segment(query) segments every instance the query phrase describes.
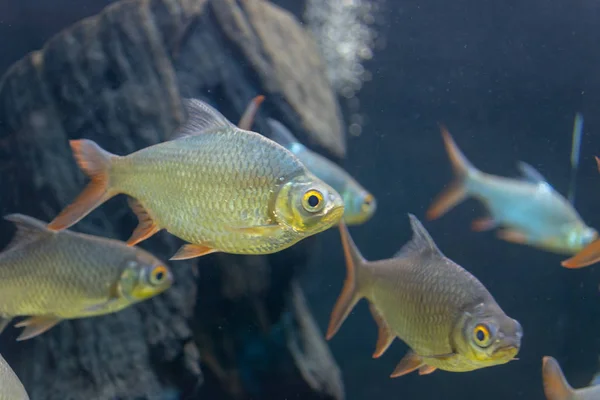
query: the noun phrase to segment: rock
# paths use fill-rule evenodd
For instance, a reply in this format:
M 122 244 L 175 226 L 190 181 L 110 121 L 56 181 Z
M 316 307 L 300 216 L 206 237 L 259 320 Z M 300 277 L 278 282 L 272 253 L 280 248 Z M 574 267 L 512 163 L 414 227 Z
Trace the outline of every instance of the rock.
M 241 7 L 234 2 L 191 0 L 123 0 L 59 33 L 39 51 L 33 52 L 12 66 L 0 83 L 0 178 L 3 184 L 0 206 L 4 212 L 20 212 L 48 221 L 80 192 L 85 182 L 71 155 L 67 140 L 87 137 L 115 154 L 126 154 L 168 138 L 184 119 L 181 96 L 204 97 L 236 122 L 249 100 L 257 94 L 266 94 L 270 111 L 281 114 L 291 129 L 312 131 L 330 151 L 340 154 L 344 150 L 338 106 L 330 88 L 321 79 L 320 61 L 309 57 L 304 65 L 293 51 L 311 50 L 306 34 L 288 14 L 263 1 L 248 1 Z M 284 316 L 294 312 L 284 306 L 296 268 L 290 267 L 303 257 L 311 240 L 276 257 L 238 257 L 221 254 L 172 265 L 176 285 L 163 295 L 112 315 L 64 322 L 43 335 L 19 346 L 13 342 L 16 331 L 8 329 L 1 340 L 17 353 L 8 358 L 33 399 L 158 399 L 199 394 L 208 398 L 225 384 L 212 367 L 232 360 L 222 353 L 230 339 L 244 337 L 248 324 L 261 326 L 262 331 L 274 333 L 239 342 L 240 352 L 251 355 L 254 344 L 271 350 Z M 72 229 L 125 240 L 137 224 L 122 195 L 92 213 Z M 234 13 L 238 23 L 263 33 L 251 38 L 258 52 L 252 58 L 261 64 L 242 65 L 239 54 L 229 48 L 234 41 L 225 34 L 231 27 L 216 24 Z M 269 366 L 285 372 L 288 381 L 301 382 L 315 398 L 337 398 L 330 389 L 315 386 L 304 372 L 292 365 L 301 358 L 283 345 L 280 362 Z M 281 387 L 259 377 L 274 371 L 260 371 L 244 357 L 229 366 L 239 374 L 243 368 L 260 383 L 261 393 L 276 393 L 292 396 L 296 387 Z M 141 245 L 166 260 L 181 243 L 163 231 Z M 243 310 L 251 296 L 253 306 L 270 312 L 228 315 L 228 325 L 216 336 L 212 330 L 228 310 L 212 307 L 215 303 Z M 258 43 L 273 26 L 295 47 Z M 236 380 L 239 390 L 226 392 L 232 399 L 252 392 L 252 381 Z M 260 59 L 261 52 L 278 50 L 277 57 Z M 7 241 L 13 230 L 5 224 L 1 239 Z M 214 278 L 222 283 L 218 290 L 210 290 Z M 204 378 L 200 369 L 200 357 L 208 368 Z M 264 117 L 258 116 L 256 126 L 265 128 Z M 193 272 L 195 264 L 199 264 L 198 282 Z M 206 343 L 220 351 L 211 355 Z M 303 337 L 304 326 L 298 326 L 298 337 Z M 329 354 L 323 363 L 335 365 Z M 312 80 L 301 80 L 302 74 L 313 76 Z M 338 375 L 332 386 L 342 385 Z

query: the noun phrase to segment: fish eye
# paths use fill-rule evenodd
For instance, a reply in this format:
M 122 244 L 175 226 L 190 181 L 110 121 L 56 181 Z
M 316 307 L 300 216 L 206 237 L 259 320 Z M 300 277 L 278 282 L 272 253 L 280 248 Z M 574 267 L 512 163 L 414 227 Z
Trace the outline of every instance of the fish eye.
M 373 196 L 370 194 L 368 194 L 364 199 L 364 204 L 368 206 L 370 206 L 372 204 L 373 200 Z
M 154 268 L 151 272 L 150 276 L 150 280 L 151 284 L 156 285 L 160 284 L 161 283 L 166 279 L 167 275 L 167 269 L 166 267 L 161 265 Z
M 491 337 L 490 330 L 488 326 L 484 324 L 477 324 L 473 330 L 473 338 L 475 342 L 478 346 L 483 347 L 489 346 Z
M 304 209 L 310 212 L 316 212 L 320 211 L 323 207 L 324 203 L 323 198 L 323 194 L 316 190 L 312 189 L 304 193 L 303 197 L 302 202 Z

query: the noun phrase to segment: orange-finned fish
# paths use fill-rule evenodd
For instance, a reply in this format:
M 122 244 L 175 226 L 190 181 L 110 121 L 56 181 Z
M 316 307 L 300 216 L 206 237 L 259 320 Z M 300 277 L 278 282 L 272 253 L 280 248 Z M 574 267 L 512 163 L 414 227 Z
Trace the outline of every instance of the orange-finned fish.
M 518 163 L 524 177 L 520 179 L 513 179 L 487 174 L 475 168 L 464 156 L 445 127 L 441 126 L 442 136 L 457 179 L 437 198 L 427 212 L 428 220 L 438 218 L 469 196 L 475 197 L 485 205 L 489 212 L 489 216 L 473 221 L 472 228 L 477 231 L 482 231 L 502 227 L 498 234 L 499 238 L 516 243 L 529 245 L 558 253 L 573 254 L 580 250 L 598 236 L 597 231 L 586 225 L 572 205 L 549 185 L 542 175 L 531 166 L 523 162 Z
M 400 362 L 391 376 L 398 377 L 418 369 L 420 374 L 428 374 L 438 369 L 457 372 L 463 372 L 506 363 L 514 359 L 520 349 L 522 330 L 520 323 L 506 315 L 482 283 L 464 269 L 443 255 L 420 222 L 413 215 L 409 215 L 414 237 L 391 259 L 370 262 L 364 259 L 350 236 L 344 223 L 339 224 L 346 262 L 347 274 L 342 292 L 333 309 L 327 333 L 327 339 L 332 338 L 357 302 L 364 297 L 370 302 L 370 310 L 380 330 L 373 358 L 381 356 L 397 336 L 412 349 Z
M 296 155 L 305 166 L 313 173 L 336 190 L 342 197 L 344 201 L 344 211 L 343 220 L 348 225 L 358 225 L 367 222 L 374 214 L 377 208 L 377 202 L 374 196 L 341 167 L 328 159 L 302 145 L 284 125 L 276 120 L 268 118 L 267 122 L 271 130 L 271 138 Z M 257 111 L 264 98 L 263 96 L 256 96 L 249 104 L 238 126 L 243 129 L 250 129 Z
M 157 258 L 142 249 L 128 246 L 120 241 L 65 230 L 60 232 L 49 231 L 44 222 L 21 214 L 11 214 L 4 218 L 16 224 L 17 230 L 12 240 L 0 255 L 0 333 L 14 317 L 29 316 L 14 326 L 25 328 L 17 340 L 25 340 L 41 334 L 65 319 L 81 318 L 107 314 L 119 311 L 133 304 L 148 299 L 165 291 L 172 285 L 173 276 L 169 268 Z
M 21 382 L 4 358 L 0 354 L 0 400 L 30 400 Z
M 542 369 L 544 390 L 547 400 L 600 400 L 600 386 L 594 386 L 576 390 L 571 387 L 567 381 L 557 361 L 551 357 L 547 356 L 543 358 L 543 365 Z
M 589 244 L 578 253 L 572 257 L 562 262 L 562 266 L 569 268 L 580 268 L 585 267 L 591 265 L 600 261 L 600 239 L 598 239 Z M 600 171 L 600 158 L 596 157 L 596 160 L 599 171 Z
M 310 173 L 290 151 L 260 134 L 238 128 L 211 106 L 198 100 L 183 100 L 188 117 L 173 140 L 154 145 L 125 156 L 116 156 L 105 151 L 89 139 L 70 141 L 79 167 L 91 178 L 91 182 L 73 203 L 62 211 L 49 225 L 50 229 L 59 230 L 71 226 L 104 202 L 117 194 L 124 193 L 135 199 L 130 203 L 140 222 L 127 244 L 134 245 L 164 229 L 190 243 L 182 246 L 172 259 L 187 259 L 219 251 L 237 254 L 270 254 L 289 247 L 306 237 L 323 231 L 336 224 L 343 215 L 344 208 L 341 196 L 332 188 Z

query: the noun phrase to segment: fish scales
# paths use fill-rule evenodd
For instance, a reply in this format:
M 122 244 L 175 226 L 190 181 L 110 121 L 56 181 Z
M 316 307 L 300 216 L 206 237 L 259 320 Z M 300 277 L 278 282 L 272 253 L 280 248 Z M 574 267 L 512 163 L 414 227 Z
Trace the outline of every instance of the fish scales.
M 304 168 L 297 159 L 290 157 L 286 150 L 266 140 L 258 147 L 255 142 L 263 138 L 232 131 L 192 136 L 143 149 L 128 156 L 116 158 L 110 173 L 111 185 L 124 193 L 138 199 L 159 227 L 168 226 L 171 233 L 189 242 L 206 244 L 224 251 L 260 252 L 271 250 L 270 243 L 266 243 L 258 237 L 249 237 L 243 244 L 235 231 L 236 227 L 269 225 L 273 223 L 271 198 L 276 187 L 289 178 L 304 173 Z M 193 210 L 194 212 L 181 212 L 181 210 Z
M 77 234 L 67 231 L 58 235 L 52 234 L 27 244 L 15 251 L 6 251 L 0 255 L 0 314 L 6 316 L 35 315 L 44 310 L 62 318 L 81 316 L 84 308 L 108 300 L 111 285 L 118 280 L 124 264 L 133 257 L 120 251 L 118 242 L 101 239 L 88 235 Z M 89 312 L 92 316 L 98 312 Z

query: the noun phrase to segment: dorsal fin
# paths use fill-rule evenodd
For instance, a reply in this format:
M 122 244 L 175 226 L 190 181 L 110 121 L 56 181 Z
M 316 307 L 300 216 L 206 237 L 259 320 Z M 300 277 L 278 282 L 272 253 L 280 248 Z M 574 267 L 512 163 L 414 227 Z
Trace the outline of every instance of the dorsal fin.
M 413 233 L 412 239 L 407 243 L 396 253 L 394 257 L 409 257 L 416 254 L 421 254 L 428 253 L 438 255 L 443 255 L 427 231 L 419 220 L 412 214 L 408 214 L 409 216 L 411 226 Z
M 13 222 L 17 229 L 13 237 L 4 250 L 5 251 L 19 247 L 35 241 L 43 237 L 56 234 L 56 232 L 47 229 L 47 224 L 30 216 L 15 213 L 4 216 L 4 219 Z
M 524 179 L 534 184 L 545 183 L 547 184 L 547 182 L 543 175 L 532 166 L 526 162 L 520 161 L 518 163 L 518 167 L 522 174 Z
M 175 132 L 173 136 L 174 139 L 202 134 L 208 132 L 226 128 L 231 128 L 236 129 L 236 126 L 218 111 L 208 104 L 197 99 L 183 99 L 182 101 L 188 118 L 184 122 Z

